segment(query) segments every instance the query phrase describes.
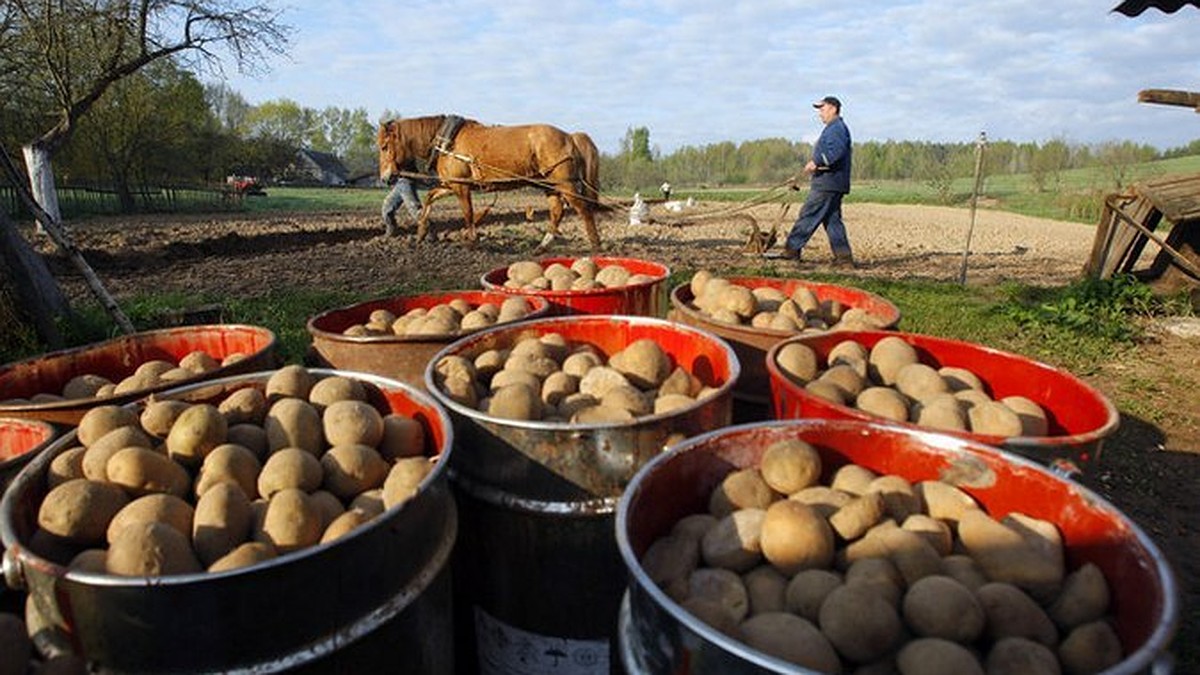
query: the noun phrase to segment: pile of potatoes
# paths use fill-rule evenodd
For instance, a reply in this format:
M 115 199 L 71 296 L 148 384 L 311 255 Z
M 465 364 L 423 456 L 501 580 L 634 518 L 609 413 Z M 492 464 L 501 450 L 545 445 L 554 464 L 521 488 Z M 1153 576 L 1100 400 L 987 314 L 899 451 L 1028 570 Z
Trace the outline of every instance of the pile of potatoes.
M 386 309 L 376 309 L 371 312 L 366 323 L 352 325 L 344 330 L 343 334 L 349 336 L 425 336 L 458 335 L 495 325 L 523 319 L 534 310 L 526 298 L 515 296 L 506 299 L 498 305 L 494 303 L 484 303 L 474 306 L 460 298 L 428 308 L 414 308 L 399 316 Z
M 754 288 L 737 285 L 702 268 L 694 274 L 690 282 L 694 308 L 713 321 L 735 325 L 747 325 L 757 328 L 804 333 L 821 332 L 829 330 L 878 330 L 885 327 L 879 318 L 860 308 L 846 306 L 838 300 L 820 298 L 809 288 L 801 286 L 789 296 L 777 288 L 767 286 Z
M 841 466 L 824 485 L 821 453 L 801 439 L 787 439 L 768 445 L 758 466 L 732 471 L 711 493 L 707 511 L 686 516 L 649 547 L 640 562 L 648 575 L 664 592 L 703 622 L 759 651 L 823 673 L 900 673 L 904 675 L 1023 675 L 1096 673 L 1121 661 L 1124 653 L 1109 616 L 1110 591 L 1102 572 L 1092 563 L 1067 571 L 1062 536 L 1054 523 L 1013 512 L 996 520 L 967 493 L 949 483 L 930 481 L 913 483 L 897 475 L 880 475 L 856 463 Z
M 110 397 L 166 384 L 181 382 L 247 358 L 245 353 L 232 353 L 221 361 L 200 349 L 187 354 L 176 363 L 165 359 L 154 359 L 140 363 L 133 373 L 117 382 L 97 374 L 85 373 L 70 378 L 59 393 L 44 392 L 27 399 L 9 399 L 1 402 L 6 405 L 53 402 L 67 400 Z
M 660 414 L 686 406 L 717 391 L 680 366 L 653 339 L 637 339 L 609 357 L 588 343 L 573 344 L 557 332 L 537 337 L 527 337 L 504 349 L 489 349 L 471 359 L 461 355 L 447 355 L 435 363 L 436 385 L 450 398 L 461 404 L 499 418 L 590 424 L 622 422 L 653 414 Z
M 587 290 L 635 285 L 655 281 L 654 277 L 644 274 L 634 274 L 620 264 L 611 264 L 601 267 L 591 257 L 581 257 L 573 261 L 570 266 L 559 263 L 552 263 L 544 267 L 537 261 L 527 260 L 515 262 L 508 266 L 504 287 L 517 290 L 556 291 Z
M 849 406 L 892 421 L 907 422 L 934 429 L 1002 436 L 1047 436 L 1048 420 L 1044 409 L 1030 398 L 1014 395 L 995 400 L 988 394 L 986 384 L 969 369 L 958 367 L 935 368 L 920 362 L 916 349 L 900 337 L 887 336 L 869 349 L 855 340 L 842 341 L 829 350 L 824 363 L 812 347 L 796 342 L 783 346 L 777 354 L 777 364 L 783 372 L 813 395 L 837 404 Z
M 79 445 L 56 455 L 47 472 L 47 494 L 39 506 L 36 530 L 30 540 L 32 551 L 72 568 L 123 576 L 154 576 L 230 570 L 335 539 L 410 498 L 432 468 L 421 423 L 407 416 L 380 413 L 368 400 L 364 383 L 344 376 L 317 377 L 301 366 L 286 366 L 274 372 L 263 386 L 237 388 L 216 404 L 152 399 L 140 409 L 101 405 L 87 412 L 76 429 Z

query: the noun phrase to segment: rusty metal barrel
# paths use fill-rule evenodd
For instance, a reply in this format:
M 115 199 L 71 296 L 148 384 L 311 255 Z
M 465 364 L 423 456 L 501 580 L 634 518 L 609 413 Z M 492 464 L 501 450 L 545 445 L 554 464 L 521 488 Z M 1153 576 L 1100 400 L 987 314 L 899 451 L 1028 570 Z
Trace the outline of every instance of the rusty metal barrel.
M 344 331 L 357 324 L 365 324 L 375 310 L 386 310 L 397 317 L 415 309 L 427 309 L 456 300 L 462 300 L 474 308 L 488 302 L 499 306 L 512 295 L 494 291 L 460 290 L 387 297 L 325 311 L 307 320 L 307 329 L 312 339 L 308 359 L 320 366 L 375 374 L 396 379 L 419 388 L 424 388 L 424 373 L 429 360 L 436 353 L 471 331 L 454 335 L 347 335 Z M 544 298 L 528 297 L 531 310 L 526 319 L 541 318 L 549 313 L 549 302 Z
M 734 392 L 735 420 L 748 422 L 768 419 L 771 415 L 771 390 L 765 361 L 767 351 L 777 343 L 794 336 L 795 332 L 764 327 L 728 323 L 716 320 L 696 308 L 690 283 L 683 283 L 672 289 L 670 296 L 671 308 L 668 314 L 670 319 L 710 331 L 730 343 L 742 364 L 743 372 Z M 799 288 L 809 289 L 819 301 L 835 302 L 847 309 L 857 308 L 868 314 L 881 329 L 895 329 L 901 318 L 901 312 L 893 303 L 878 295 L 859 289 L 842 285 L 787 278 L 755 277 L 727 277 L 729 283 L 751 289 L 771 288 L 789 297 Z
M 0 537 L 7 549 L 2 563 L 6 585 L 28 592 L 36 625 L 46 626 L 33 637 L 42 654 L 75 653 L 104 673 L 201 672 L 262 673 L 298 670 L 302 672 L 389 672 L 449 675 L 455 667 L 450 559 L 457 533 L 457 510 L 448 482 L 448 463 L 454 436 L 446 411 L 424 392 L 392 379 L 346 371 L 310 369 L 317 378 L 339 375 L 359 380 L 368 391 L 368 401 L 382 413 L 396 413 L 418 420 L 425 433 L 425 455 L 436 462 L 411 499 L 390 509 L 338 539 L 229 571 L 149 577 L 128 577 L 82 571 L 34 552 L 38 510 L 47 490 L 47 473 L 54 458 L 77 443 L 74 431 L 57 440 L 21 471 L 0 503 Z M 160 397 L 214 402 L 240 387 L 263 387 L 273 370 L 204 382 L 161 392 Z
M 0 366 L 0 416 L 42 420 L 74 426 L 90 408 L 99 405 L 123 405 L 154 393 L 196 382 L 270 369 L 279 365 L 278 340 L 273 332 L 263 327 L 233 324 L 216 324 L 169 328 L 140 332 L 78 347 L 56 351 Z M 164 381 L 107 396 L 53 400 L 34 399 L 38 395 L 59 394 L 72 377 L 88 374 L 101 376 L 115 382 L 132 374 L 140 364 L 153 360 L 166 360 L 176 363 L 193 351 L 202 351 L 224 364 L 216 368 L 178 381 Z
M 623 560 L 630 570 L 629 589 L 620 619 L 620 654 L 627 671 L 641 675 L 814 675 L 812 671 L 755 649 L 701 621 L 672 598 L 650 578 L 641 561 L 654 540 L 667 534 L 684 515 L 707 512 L 711 491 L 732 471 L 758 466 L 767 448 L 784 439 L 801 439 L 820 452 L 825 484 L 842 465 L 856 463 L 880 475 L 895 474 L 914 484 L 927 480 L 947 482 L 963 490 L 997 520 L 1015 511 L 1054 523 L 1061 533 L 1068 570 L 1093 562 L 1102 572 L 1112 592 L 1111 621 L 1124 652 L 1123 660 L 1102 672 L 1115 675 L 1170 671 L 1169 645 L 1179 622 L 1179 590 L 1174 572 L 1161 550 L 1134 521 L 1094 492 L 1031 461 L 967 439 L 860 421 L 818 419 L 773 421 L 731 427 L 686 440 L 643 467 L 629 485 L 618 507 L 616 534 Z
M 535 320 L 478 333 L 450 345 L 432 360 L 425 379 L 429 391 L 448 409 L 455 426 L 455 457 L 451 464 L 451 481 L 458 499 L 461 530 L 454 557 L 455 599 L 462 655 L 477 664 L 482 675 L 553 672 L 569 675 L 601 675 L 620 671 L 615 656 L 616 617 L 627 574 L 616 549 L 613 526 L 617 499 L 636 471 L 673 441 L 730 423 L 732 389 L 740 371 L 736 356 L 725 342 L 707 332 L 648 317 L 576 316 Z M 502 419 L 459 403 L 440 389 L 434 372 L 439 359 L 450 356 L 473 358 L 491 349 L 507 349 L 522 340 L 556 333 L 572 345 L 588 344 L 607 356 L 642 338 L 654 339 L 676 364 L 693 374 L 714 391 L 685 407 L 620 423 L 588 424 Z

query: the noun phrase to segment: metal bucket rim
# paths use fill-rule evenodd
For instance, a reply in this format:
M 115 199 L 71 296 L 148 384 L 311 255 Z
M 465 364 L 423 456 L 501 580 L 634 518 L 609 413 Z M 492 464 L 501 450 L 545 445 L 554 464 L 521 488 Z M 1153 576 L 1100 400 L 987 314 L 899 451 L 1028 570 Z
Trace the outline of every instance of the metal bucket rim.
M 456 334 L 426 335 L 389 335 L 349 336 L 318 328 L 316 324 L 324 318 L 337 312 L 349 311 L 368 305 L 391 300 L 403 300 L 431 295 L 480 294 L 494 293 L 509 298 L 513 295 L 488 289 L 456 289 L 440 292 L 418 293 L 384 297 L 325 310 L 309 318 L 306 322 L 306 328 L 311 336 L 335 342 L 366 345 L 372 345 L 398 343 L 437 343 L 472 335 L 489 327 L 483 327 L 460 332 Z M 531 296 L 527 299 L 538 305 L 533 311 L 542 314 L 548 313 L 550 306 L 549 301 L 539 296 Z M 496 325 L 509 326 L 517 321 L 507 321 Z
M 786 338 L 802 335 L 797 331 L 775 329 L 767 327 L 759 328 L 744 324 L 724 324 L 716 321 L 695 308 L 683 299 L 683 291 L 690 293 L 690 281 L 686 281 L 674 286 L 669 295 L 672 306 L 690 318 L 704 324 L 713 324 L 733 334 L 741 333 Z M 746 281 L 758 281 L 771 282 L 767 285 L 774 288 L 773 283 L 797 282 L 806 287 L 817 286 L 834 287 L 856 291 L 872 298 L 893 310 L 895 317 L 882 329 L 893 329 L 900 321 L 902 317 L 899 309 L 894 303 L 875 293 L 844 285 L 809 281 L 800 279 L 750 276 L 721 277 L 733 284 L 744 286 Z M 826 329 L 817 333 L 832 332 L 832 329 Z M 870 313 L 872 317 L 878 315 Z
M 0 501 L 0 543 L 8 542 L 5 565 L 9 564 L 8 555 L 12 555 L 15 563 L 31 562 L 61 578 L 75 579 L 95 586 L 140 588 L 146 586 L 148 577 L 109 575 L 70 569 L 41 557 L 23 545 L 10 525 L 10 514 L 14 509 L 18 484 L 38 479 L 54 457 L 69 448 L 76 439 L 75 429 L 51 442 L 37 459 L 23 468 Z M 426 393 L 398 380 L 368 373 L 324 368 L 306 368 L 311 373 L 323 376 L 342 376 L 365 381 L 383 388 L 400 390 L 422 406 L 434 411 L 444 430 L 444 437 L 433 470 L 420 483 L 416 494 L 426 491 L 449 470 L 448 456 L 453 447 L 454 435 L 449 415 L 441 405 Z M 390 519 L 377 516 L 343 537 L 289 552 L 255 564 L 224 571 L 169 575 L 152 578 L 154 586 L 183 586 L 216 578 L 256 573 L 306 557 L 320 554 L 328 548 L 377 528 L 387 526 L 385 522 Z M 276 371 L 257 371 L 178 387 L 164 392 L 171 395 L 182 394 L 196 390 L 263 381 Z M 405 503 L 381 513 L 401 513 Z M 131 408 L 137 405 L 136 401 L 123 406 Z
M 1105 411 L 1105 422 L 1096 428 L 1073 434 L 1038 436 L 1001 436 L 967 432 L 945 431 L 941 433 L 994 446 L 1034 447 L 1087 444 L 1106 438 L 1116 430 L 1120 421 L 1119 412 L 1109 398 L 1093 386 L 1070 372 L 1038 360 L 1018 354 L 967 341 L 924 334 L 900 331 L 837 331 L 849 341 L 860 336 L 899 337 L 914 336 L 925 343 L 954 345 L 968 348 L 1007 360 L 1022 361 L 1070 380 L 1089 393 Z M 779 368 L 777 362 L 778 352 L 789 344 L 802 343 L 809 339 L 829 336 L 829 332 L 809 335 L 794 335 L 772 346 L 766 354 L 766 366 L 771 379 L 790 387 L 795 395 L 808 399 L 818 398 L 806 391 Z M 914 430 L 927 431 L 930 429 L 910 422 L 892 421 L 865 413 L 853 407 L 821 399 L 822 403 L 834 407 L 849 419 L 866 423 L 879 424 Z
M 709 626 L 685 610 L 651 580 L 634 553 L 628 532 L 630 506 L 645 477 L 676 456 L 719 437 L 742 433 L 759 428 L 776 428 L 794 432 L 820 428 L 858 429 L 912 437 L 940 453 L 954 452 L 988 456 L 1012 463 L 1023 469 L 1046 475 L 1077 494 L 1090 505 L 1110 513 L 1126 525 L 1136 541 L 1149 554 L 1163 590 L 1162 616 L 1143 644 L 1112 668 L 1102 672 L 1109 674 L 1134 674 L 1149 668 L 1169 646 L 1178 627 L 1179 615 L 1178 586 L 1173 568 L 1163 552 L 1139 524 L 1102 496 L 1083 485 L 1060 477 L 1046 467 L 1027 458 L 1002 451 L 982 443 L 941 433 L 849 420 L 795 419 L 758 422 L 730 426 L 685 439 L 650 460 L 634 475 L 619 500 L 615 519 L 618 550 L 629 572 L 641 589 L 652 597 L 656 604 L 694 633 L 728 651 L 741 654 L 747 649 L 754 656 L 762 656 L 755 663 L 781 668 L 780 672 L 796 672 L 796 666 L 761 653 Z
M 278 348 L 279 342 L 277 334 L 269 328 L 248 324 L 204 324 L 192 326 L 184 326 L 143 331 L 74 347 L 52 351 L 32 357 L 0 365 L 0 377 L 13 368 L 48 359 L 60 358 L 121 342 L 139 342 L 157 336 L 168 336 L 173 333 L 199 332 L 203 330 L 230 329 L 259 334 L 269 338 L 266 346 L 248 357 L 270 352 Z M 42 403 L 0 404 L 0 416 L 28 413 L 53 412 L 76 409 L 83 405 L 121 405 L 141 399 L 147 395 L 194 383 L 205 383 L 216 381 L 199 379 L 231 366 L 221 366 L 216 370 L 198 374 L 185 379 L 132 390 L 104 397 L 59 400 Z
M 575 430 L 582 433 L 595 429 L 632 428 L 670 418 L 708 403 L 709 399 L 721 396 L 732 390 L 740 376 L 741 368 L 736 355 L 728 343 L 707 330 L 663 319 L 633 315 L 577 315 L 573 316 L 557 316 L 520 321 L 480 331 L 449 344 L 431 357 L 425 369 L 424 378 L 427 391 L 444 406 L 453 412 L 468 418 L 496 425 L 529 430 Z M 631 421 L 593 423 L 584 425 L 565 422 L 549 422 L 538 420 L 517 420 L 493 416 L 455 401 L 442 392 L 436 382 L 436 365 L 442 358 L 457 354 L 475 341 L 486 339 L 490 334 L 545 325 L 606 321 L 625 320 L 633 324 L 649 324 L 693 334 L 710 341 L 725 353 L 730 372 L 729 377 L 709 395 L 686 406 L 661 413 L 636 417 Z
M 625 257 L 591 256 L 582 256 L 577 258 L 565 257 L 550 257 L 537 260 L 544 268 L 547 262 L 553 263 L 568 260 L 574 261 L 584 257 L 588 257 L 597 262 L 599 268 L 601 261 L 610 262 L 609 266 L 621 264 L 621 261 L 630 261 L 655 266 L 661 270 L 649 280 L 633 284 L 627 284 L 617 287 L 607 287 L 575 290 L 569 289 L 564 290 L 512 289 L 496 283 L 489 278 L 502 272 L 507 280 L 507 266 L 494 268 L 480 276 L 480 284 L 487 290 L 533 297 L 556 298 L 572 298 L 611 294 L 627 289 L 638 289 L 660 283 L 670 277 L 671 271 L 667 265 L 645 259 Z

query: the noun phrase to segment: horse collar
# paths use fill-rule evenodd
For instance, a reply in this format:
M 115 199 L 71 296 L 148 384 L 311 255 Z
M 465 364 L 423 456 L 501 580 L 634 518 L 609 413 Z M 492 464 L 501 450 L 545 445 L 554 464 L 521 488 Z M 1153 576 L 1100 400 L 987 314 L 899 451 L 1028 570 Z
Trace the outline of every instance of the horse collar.
M 460 116 L 456 115 L 445 115 L 434 138 L 434 143 L 431 149 L 428 162 L 430 167 L 436 164 L 438 154 L 444 154 L 449 152 L 452 146 L 455 136 L 466 120 Z

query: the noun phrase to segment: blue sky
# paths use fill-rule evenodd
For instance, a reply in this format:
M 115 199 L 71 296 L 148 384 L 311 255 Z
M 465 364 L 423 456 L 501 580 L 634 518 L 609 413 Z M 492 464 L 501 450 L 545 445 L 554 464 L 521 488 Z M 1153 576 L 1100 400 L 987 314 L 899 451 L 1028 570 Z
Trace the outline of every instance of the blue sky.
M 308 107 L 366 108 L 373 122 L 388 110 L 404 116 L 455 113 L 495 125 L 540 122 L 591 133 L 603 152 L 614 153 L 629 127 L 648 127 L 652 144 L 667 154 L 682 146 L 773 137 L 812 141 L 820 126 L 809 104 L 826 93 L 839 96 L 855 140 L 915 140 L 970 142 L 983 130 L 993 139 L 1090 143 L 1125 139 L 1169 149 L 1200 138 L 1200 115 L 1187 108 L 1136 103 L 1137 91 L 1148 88 L 1200 90 L 1200 11 L 1190 6 L 1171 16 L 1152 10 L 1132 19 L 1109 11 L 1119 0 L 937 0 L 817 2 L 806 0 L 405 0 L 346 0 L 334 3 L 279 4 L 283 22 L 296 28 L 288 56 L 272 60 L 270 72 L 252 78 L 229 73 L 228 83 L 252 104 L 286 97 Z

